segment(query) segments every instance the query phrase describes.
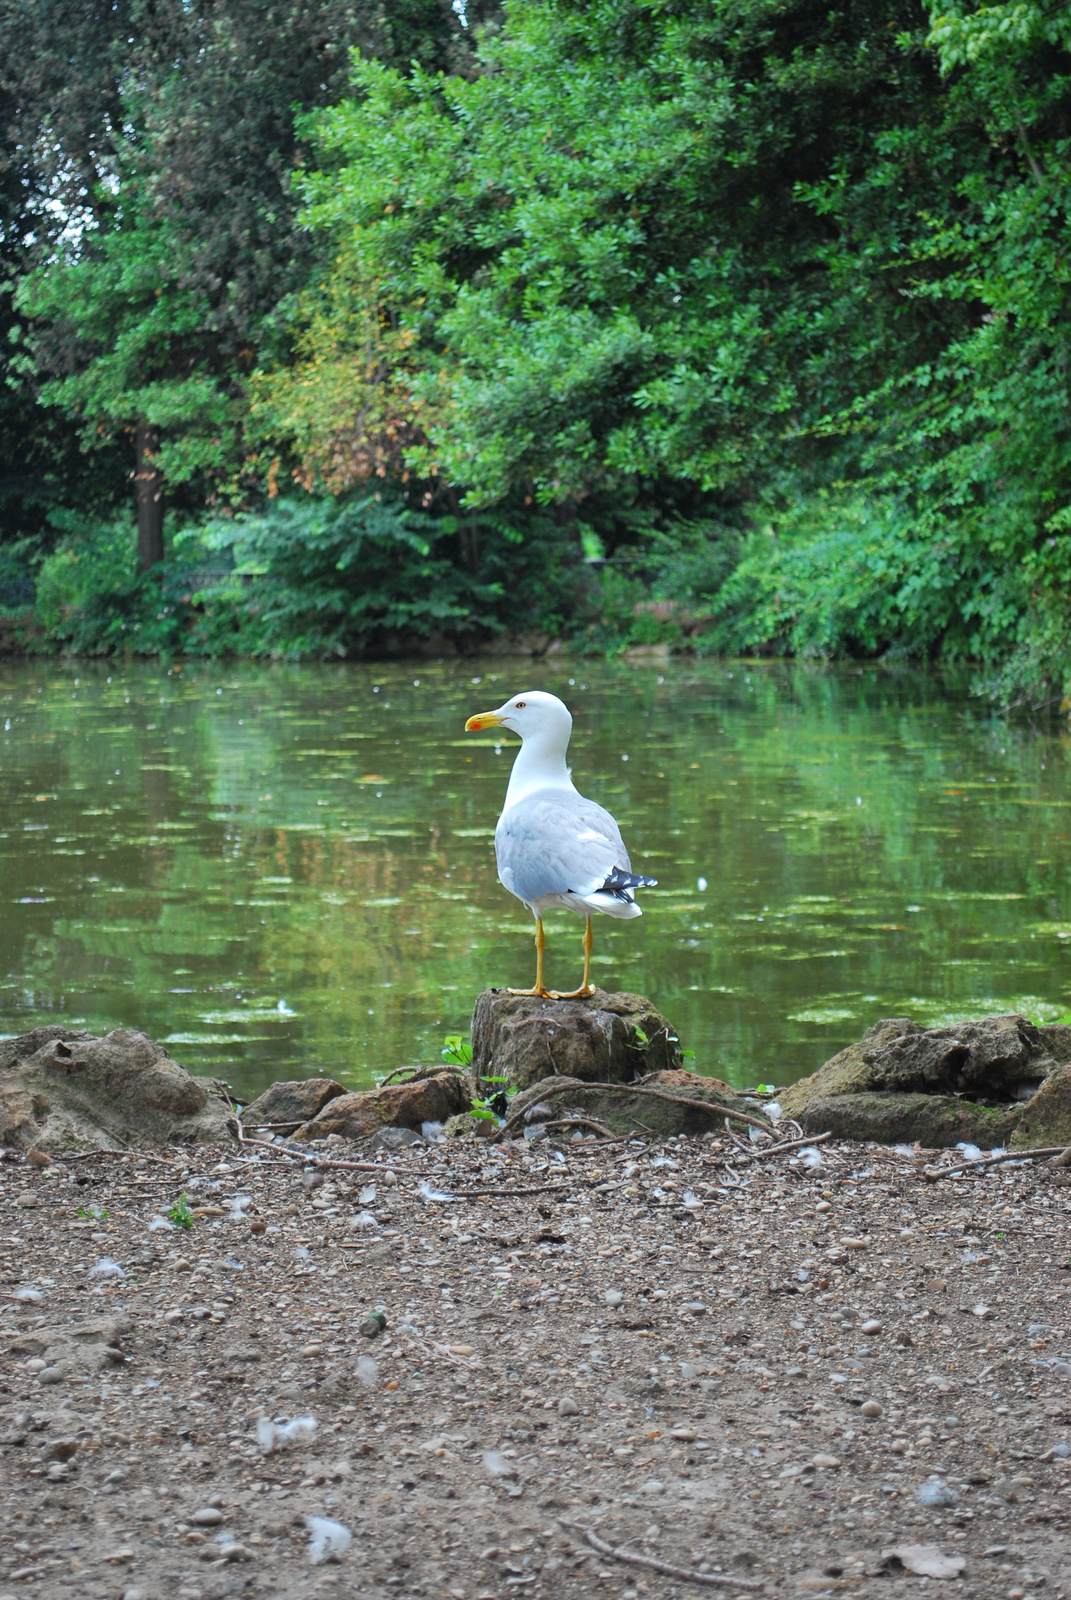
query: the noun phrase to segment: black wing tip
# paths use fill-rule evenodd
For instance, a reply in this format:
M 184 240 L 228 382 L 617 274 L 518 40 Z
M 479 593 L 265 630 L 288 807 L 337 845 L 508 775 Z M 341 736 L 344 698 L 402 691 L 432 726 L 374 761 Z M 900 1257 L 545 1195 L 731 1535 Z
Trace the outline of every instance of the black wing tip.
M 608 876 L 598 892 L 609 894 L 624 900 L 633 900 L 632 891 L 638 888 L 656 887 L 658 880 L 649 876 L 628 872 L 615 868 Z

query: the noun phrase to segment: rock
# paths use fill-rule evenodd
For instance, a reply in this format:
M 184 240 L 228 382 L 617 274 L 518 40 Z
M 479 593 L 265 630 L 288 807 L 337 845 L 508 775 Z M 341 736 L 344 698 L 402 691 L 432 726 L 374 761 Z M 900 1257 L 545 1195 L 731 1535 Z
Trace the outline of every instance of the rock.
M 874 1419 L 883 1415 L 883 1408 L 879 1401 L 873 1400 L 864 1401 L 860 1408 L 861 1415 L 867 1418 Z
M 841 1464 L 840 1459 L 827 1454 L 816 1454 L 812 1459 L 812 1465 L 816 1468 L 830 1470 L 838 1469 Z
M 56 1382 L 68 1373 L 95 1373 L 124 1363 L 125 1358 L 119 1346 L 122 1336 L 132 1331 L 134 1324 L 129 1317 L 103 1317 L 59 1326 L 36 1328 L 17 1337 L 6 1347 L 14 1354 L 43 1359 L 47 1366 L 39 1372 L 38 1382 Z M 45 1373 L 51 1369 L 57 1370 L 59 1378 L 46 1378 Z
M 872 1336 L 876 1335 L 883 1331 L 883 1324 L 876 1319 L 869 1319 L 862 1323 L 859 1331 L 864 1334 Z
M 337 1133 L 350 1141 L 368 1137 L 387 1127 L 407 1128 L 418 1133 L 424 1122 L 445 1122 L 452 1116 L 469 1108 L 470 1098 L 464 1082 L 457 1073 L 445 1071 L 419 1081 L 388 1086 L 377 1090 L 345 1093 L 329 1101 L 318 1114 L 300 1128 L 294 1136 L 298 1141 L 309 1142 Z
M 389 1152 L 394 1152 L 414 1144 L 424 1144 L 421 1134 L 409 1128 L 395 1127 L 381 1128 L 373 1137 L 371 1143 L 372 1150 L 383 1149 Z
M 971 1142 L 983 1148 L 1010 1143 L 1013 1148 L 1042 1143 L 1071 1143 L 1071 1025 L 1036 1026 L 1017 1013 L 988 1017 L 953 1028 L 926 1029 L 906 1018 L 883 1019 L 872 1026 L 859 1042 L 838 1053 L 814 1074 L 787 1088 L 779 1097 L 785 1115 L 797 1119 L 807 1132 L 831 1131 L 835 1137 L 890 1143 L 918 1143 L 930 1149 Z M 1037 1092 L 1025 1100 L 1016 1097 L 1036 1087 Z
M 487 990 L 477 998 L 472 1021 L 473 1071 L 476 1076 L 504 1076 L 514 1087 L 524 1088 L 551 1076 L 571 1077 L 587 1082 L 630 1082 L 638 1075 L 679 1067 L 683 1061 L 676 1032 L 646 998 L 627 993 L 608 993 L 597 988 L 588 999 L 557 1001 L 530 996 L 514 996 L 503 990 Z
M 607 1305 L 611 1308 L 615 1308 L 621 1305 L 624 1297 L 621 1291 L 613 1289 L 607 1289 L 604 1293 L 604 1299 Z
M 275 1124 L 299 1126 L 314 1117 L 332 1100 L 347 1092 L 344 1086 L 329 1078 L 315 1077 L 302 1080 L 280 1081 L 272 1083 L 268 1089 L 241 1112 L 242 1122 L 247 1128 Z
M 53 1153 L 73 1148 L 129 1146 L 170 1142 L 233 1143 L 233 1113 L 220 1080 L 192 1076 L 145 1034 L 119 1028 L 102 1037 L 55 1024 L 0 1042 L 0 1145 Z
M 65 1374 L 62 1368 L 54 1365 L 49 1365 L 38 1374 L 38 1381 L 40 1385 L 49 1386 L 62 1382 Z
M 517 1095 L 509 1107 L 512 1114 L 553 1093 L 551 1102 L 559 1115 L 571 1111 L 587 1114 L 620 1135 L 640 1132 L 645 1137 L 667 1138 L 679 1134 L 698 1135 L 721 1123 L 723 1109 L 739 1110 L 764 1122 L 763 1114 L 721 1081 L 683 1070 L 652 1073 L 643 1080 L 642 1088 L 662 1090 L 677 1099 L 703 1102 L 711 1107 L 710 1113 L 688 1104 L 674 1105 L 672 1100 L 632 1093 L 609 1092 L 600 1084 L 564 1079 L 545 1079 Z
M 498 1123 L 493 1117 L 478 1117 L 465 1111 L 448 1119 L 443 1128 L 444 1135 L 447 1139 L 468 1136 L 480 1138 L 489 1138 L 497 1131 Z
M 224 1513 L 219 1507 L 207 1506 L 194 1512 L 188 1520 L 193 1526 L 218 1526 L 224 1521 Z
M 50 1440 L 45 1444 L 42 1454 L 44 1460 L 65 1462 L 75 1456 L 79 1447 L 77 1438 L 61 1437 Z
M 576 1400 L 569 1396 L 564 1396 L 559 1400 L 557 1409 L 559 1415 L 563 1417 L 572 1416 L 576 1416 L 580 1414 L 580 1408 Z

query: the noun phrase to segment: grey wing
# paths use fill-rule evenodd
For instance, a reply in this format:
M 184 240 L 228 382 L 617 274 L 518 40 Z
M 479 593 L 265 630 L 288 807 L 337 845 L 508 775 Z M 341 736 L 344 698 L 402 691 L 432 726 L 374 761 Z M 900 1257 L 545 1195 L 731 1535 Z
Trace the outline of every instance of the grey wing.
M 548 894 L 588 895 L 600 889 L 614 869 L 630 871 L 630 862 L 616 821 L 604 808 L 582 796 L 543 791 L 530 795 L 501 816 L 496 831 L 496 852 L 500 881 L 512 893 L 528 904 Z

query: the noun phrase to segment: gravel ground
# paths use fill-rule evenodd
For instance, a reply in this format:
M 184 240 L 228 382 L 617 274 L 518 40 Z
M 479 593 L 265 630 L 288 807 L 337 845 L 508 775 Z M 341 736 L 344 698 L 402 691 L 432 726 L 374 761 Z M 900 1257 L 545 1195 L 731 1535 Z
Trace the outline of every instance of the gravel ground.
M 700 1582 L 622 1563 L 586 1545 L 583 1532 L 721 1581 L 726 1596 L 765 1593 L 1058 1596 L 1070 1589 L 1071 1399 L 1067 1217 L 1071 1195 L 1058 1176 L 1024 1165 L 928 1184 L 911 1157 L 860 1145 L 828 1144 L 816 1169 L 786 1157 L 763 1165 L 710 1138 L 647 1146 L 574 1142 L 557 1158 L 543 1145 L 441 1142 L 378 1158 L 378 1171 L 306 1170 L 308 1154 L 188 1152 L 94 1157 L 40 1170 L 21 1158 L 0 1163 L 0 1598 L 419 1595 L 468 1600 L 519 1593 L 632 1597 L 701 1594 Z M 313 1561 L 306 1515 L 338 1520 L 353 1536 L 340 1561 Z M 888 1550 L 933 1545 L 951 1576 L 912 1576 Z M 152 1222 L 181 1195 L 204 1212 L 188 1231 Z M 264 1450 L 274 1428 L 306 1416 L 317 1423 L 304 1437 Z M 358 1331 L 372 1310 L 386 1313 L 387 1332 L 370 1340 Z

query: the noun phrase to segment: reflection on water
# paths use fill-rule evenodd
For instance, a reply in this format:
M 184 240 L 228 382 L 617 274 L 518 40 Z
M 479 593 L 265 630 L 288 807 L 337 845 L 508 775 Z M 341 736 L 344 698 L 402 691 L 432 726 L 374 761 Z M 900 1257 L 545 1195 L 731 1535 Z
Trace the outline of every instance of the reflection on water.
M 786 1083 L 815 1067 L 879 1016 L 905 1014 L 927 1022 L 1011 1008 L 1051 1021 L 1069 1004 L 1071 778 L 1068 740 L 1008 724 L 933 677 L 909 671 L 742 663 L 547 666 L 483 664 L 303 667 L 24 665 L 0 667 L 0 1032 L 15 1033 L 60 1017 L 99 1030 L 123 1024 L 148 1030 L 194 1071 L 218 1070 L 243 1092 L 294 1072 L 326 1071 L 357 1087 L 403 1062 L 436 1060 L 443 1035 L 466 1028 L 473 995 L 490 984 L 531 982 L 531 920 L 495 880 L 492 837 L 513 745 L 462 733 L 465 716 L 530 686 L 562 693 L 576 714 L 572 756 L 579 787 L 617 814 L 636 867 L 659 877 L 639 922 L 596 919 L 595 973 L 601 985 L 647 992 L 673 1019 L 699 1070 L 743 1082 Z M 582 922 L 562 913 L 548 919 L 548 981 L 564 988 L 580 980 Z

